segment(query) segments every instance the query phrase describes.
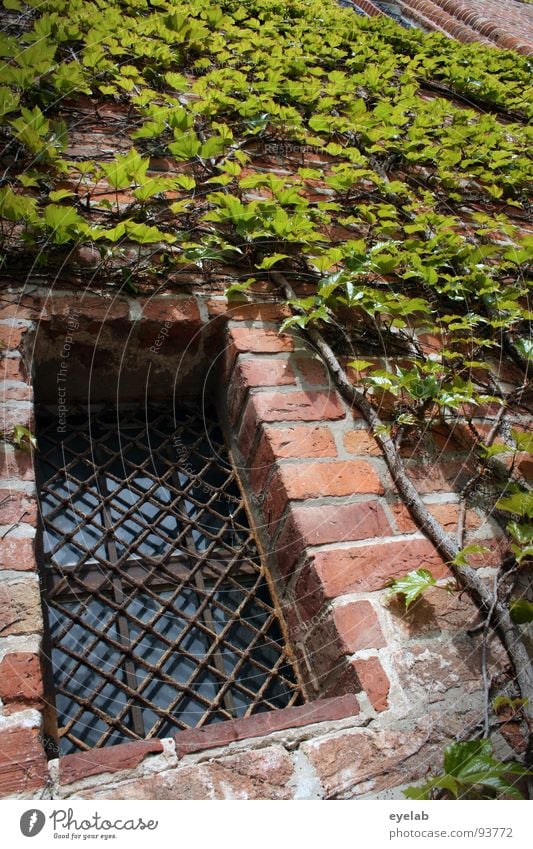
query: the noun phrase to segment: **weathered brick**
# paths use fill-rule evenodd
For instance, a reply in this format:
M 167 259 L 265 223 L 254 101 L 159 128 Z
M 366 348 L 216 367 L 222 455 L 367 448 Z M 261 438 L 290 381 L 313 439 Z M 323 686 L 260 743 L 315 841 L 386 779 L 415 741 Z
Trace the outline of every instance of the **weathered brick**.
M 59 780 L 62 785 L 67 785 L 88 777 L 104 773 L 112 773 L 135 768 L 148 756 L 163 752 L 163 746 L 160 740 L 152 739 L 120 744 L 108 747 L 64 756 L 59 761 Z
M 466 461 L 452 461 L 442 458 L 439 463 L 431 464 L 421 464 L 407 461 L 407 467 L 408 475 L 420 493 L 459 491 L 471 477 L 473 473 L 473 467 Z
M 286 493 L 290 499 L 304 499 L 322 496 L 341 496 L 357 494 L 383 494 L 383 487 L 378 475 L 370 464 L 363 461 L 345 461 L 340 460 L 329 462 L 308 462 L 296 464 L 285 464 L 280 467 L 280 473 Z
M 479 641 L 472 637 L 456 634 L 452 639 L 446 638 L 413 642 L 391 653 L 390 659 L 396 670 L 400 684 L 411 699 L 423 698 L 425 703 L 432 704 L 443 701 L 449 694 L 451 690 L 455 689 L 462 694 L 481 690 L 481 669 Z M 495 671 L 490 662 L 491 677 Z
M 233 373 L 228 394 L 228 403 L 230 419 L 235 422 L 240 412 L 249 388 L 276 386 L 295 384 L 296 380 L 293 370 L 287 361 L 270 358 L 255 358 L 251 360 L 242 360 L 237 363 Z
M 29 793 L 45 786 L 48 778 L 47 762 L 44 750 L 40 742 L 39 729 L 16 727 L 0 731 L 0 796 L 10 796 L 20 793 Z
M 34 430 L 33 405 L 29 402 L 19 402 L 22 406 L 14 406 L 15 402 L 10 402 L 4 404 L 0 412 L 0 431 L 11 434 L 15 425 L 21 424 L 33 432 Z
M 273 428 L 265 427 L 264 434 L 271 447 L 273 456 L 279 458 L 311 458 L 334 457 L 337 453 L 332 433 L 327 427 L 317 426 L 291 426 L 293 427 Z
M 0 568 L 5 569 L 21 571 L 36 571 L 37 567 L 34 548 L 34 539 L 26 537 L 19 537 L 9 534 L 2 542 L 0 549 Z
M 446 504 L 428 504 L 427 506 L 430 512 L 441 524 L 447 532 L 452 533 L 456 532 L 459 515 L 459 503 L 448 503 Z M 390 505 L 399 533 L 410 533 L 418 530 L 418 526 L 412 517 L 407 507 L 402 503 Z M 478 529 L 481 525 L 481 520 L 475 509 L 468 509 L 465 519 L 465 527 L 469 530 L 473 530 Z
M 479 622 L 480 615 L 477 607 L 466 593 L 448 592 L 442 588 L 430 588 L 415 602 L 406 611 L 404 601 L 400 598 L 394 598 L 389 602 L 388 609 L 393 619 L 394 629 L 408 637 L 416 637 L 423 634 L 446 630 L 454 632 L 475 628 Z
M 163 297 L 139 301 L 142 311 L 142 319 L 153 321 L 160 323 L 169 322 L 184 322 L 201 323 L 200 314 L 197 302 L 194 298 L 186 299 L 177 299 L 173 297 Z
M 322 738 L 304 743 L 301 748 L 313 765 L 328 795 L 350 794 L 352 788 L 362 785 L 361 793 L 379 788 L 379 780 L 383 781 L 382 786 L 395 786 L 411 781 L 425 774 L 431 762 L 425 749 L 429 736 L 428 723 L 422 722 L 407 730 L 360 728 L 331 737 Z M 422 762 L 416 762 L 411 768 L 410 759 L 419 752 L 423 753 Z M 433 754 L 442 761 L 441 745 Z
M 236 369 L 236 374 L 244 386 L 253 388 L 294 384 L 296 381 L 292 367 L 288 361 L 269 358 L 263 358 L 255 357 L 250 360 L 240 360 Z
M 26 381 L 27 377 L 26 371 L 22 357 L 3 357 L 0 361 L 0 378 L 3 380 Z
M 353 665 L 362 687 L 376 711 L 380 712 L 385 710 L 389 707 L 388 698 L 390 687 L 390 682 L 377 656 L 366 659 L 358 659 L 353 661 Z
M 321 690 L 327 681 L 336 680 L 342 677 L 348 665 L 345 655 L 346 651 L 345 646 L 331 615 L 327 615 L 323 620 L 313 625 L 309 633 L 305 638 L 302 643 L 308 666 L 311 668 Z
M 523 455 L 519 455 L 520 458 L 517 463 L 517 467 L 518 471 L 522 476 L 528 480 L 533 480 L 533 458 L 528 454 Z
M 337 461 L 335 462 L 291 464 L 284 464 L 279 466 L 269 485 L 264 505 L 264 516 L 266 524 L 270 525 L 277 522 L 283 511 L 288 500 L 303 500 L 324 496 L 341 496 L 357 494 L 382 494 L 383 488 L 377 475 L 371 466 L 363 461 Z
M 288 334 L 280 333 L 273 329 L 265 329 L 242 327 L 230 328 L 229 334 L 230 344 L 234 351 L 238 353 L 250 352 L 257 353 L 279 353 L 292 351 L 294 346 L 292 338 Z
M 262 432 L 261 438 L 249 467 L 250 482 L 256 492 L 261 491 L 274 462 L 279 458 L 332 457 L 336 456 L 337 452 L 333 436 L 327 427 L 298 426 L 282 428 L 274 428 L 266 426 Z
M 31 400 L 33 396 L 33 392 L 31 386 L 28 384 L 20 382 L 15 386 L 4 386 L 2 390 L 2 396 L 3 400 Z
M 345 413 L 336 392 L 308 392 L 290 391 L 285 393 L 266 392 L 253 396 L 253 402 L 259 419 L 266 422 L 281 421 L 297 421 L 334 420 L 344 418 Z
M 416 539 L 409 542 L 405 541 L 316 552 L 313 556 L 315 569 L 322 585 L 325 598 L 333 598 L 348 592 L 367 592 L 381 589 L 389 579 L 403 575 L 410 571 L 421 567 L 429 569 L 436 578 L 450 575 L 434 545 L 427 540 Z
M 386 642 L 373 607 L 368 601 L 357 601 L 335 608 L 333 614 L 335 625 L 343 642 L 345 652 L 356 652 L 363 649 L 378 648 L 385 646 Z
M 90 295 L 83 295 L 78 299 L 73 299 L 71 295 L 59 296 L 52 294 L 46 301 L 46 311 L 52 317 L 59 317 L 67 320 L 78 321 L 103 322 L 129 318 L 129 309 L 127 301 L 115 298 L 111 299 Z
M 280 570 L 285 576 L 289 571 L 306 545 L 316 545 L 333 542 L 374 538 L 390 534 L 391 530 L 383 509 L 377 500 L 351 504 L 330 506 L 298 506 L 293 508 L 287 520 L 276 545 L 276 551 Z
M 357 429 L 346 432 L 343 439 L 346 450 L 353 454 L 364 456 L 381 456 L 381 450 L 372 435 L 366 430 Z
M 326 368 L 322 361 L 317 358 L 297 358 L 295 363 L 299 372 L 305 381 L 310 384 L 316 386 L 333 386 L 332 381 Z
M 30 452 L 5 444 L 0 445 L 0 477 L 2 480 L 15 479 L 28 481 L 34 479 L 35 475 L 33 467 L 33 460 Z
M 38 707 L 42 705 L 43 694 L 41 670 L 38 655 L 27 652 L 15 652 L 5 656 L 0 664 L 0 698 L 10 709 L 14 707 L 18 709 L 29 707 Z
M 241 453 L 244 457 L 248 457 L 252 446 L 258 433 L 258 428 L 263 422 L 286 421 L 309 421 L 325 419 L 332 420 L 344 417 L 344 412 L 336 394 L 290 391 L 286 393 L 263 391 L 262 393 L 249 395 L 244 411 L 238 437 L 238 445 Z
M 293 765 L 289 754 L 281 746 L 272 746 L 259 750 L 247 751 L 197 764 L 166 771 L 114 787 L 78 793 L 77 797 L 87 799 L 129 799 L 136 800 L 151 799 L 176 800 L 193 799 L 197 800 L 210 799 L 289 799 L 293 797 L 290 781 L 293 775 Z
M 8 525 L 22 522 L 36 526 L 37 520 L 37 504 L 36 497 L 14 490 L 0 489 L 0 525 Z
M 291 315 L 291 311 L 289 306 L 285 304 L 269 303 L 228 303 L 226 299 L 222 300 L 207 299 L 206 304 L 210 317 L 216 317 L 223 316 L 229 319 L 237 321 L 281 321 Z
M 0 323 L 0 348 L 5 347 L 5 348 L 16 349 L 20 344 L 24 334 L 27 332 L 28 326 L 18 324 L 16 320 L 7 320 L 6 323 Z
M 40 633 L 42 629 L 42 620 L 38 581 L 22 576 L 19 578 L 0 581 L 0 633 L 4 636 L 16 634 Z

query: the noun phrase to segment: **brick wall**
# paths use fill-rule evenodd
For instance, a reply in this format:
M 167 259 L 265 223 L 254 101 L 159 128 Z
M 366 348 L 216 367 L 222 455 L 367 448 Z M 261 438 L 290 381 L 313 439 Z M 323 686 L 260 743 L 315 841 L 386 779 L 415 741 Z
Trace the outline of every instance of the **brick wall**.
M 441 578 L 448 570 L 397 497 L 381 456 L 363 421 L 340 398 L 313 349 L 298 334 L 278 332 L 286 308 L 274 303 L 229 305 L 223 296 L 190 291 L 186 295 L 114 300 L 93 294 L 14 291 L 3 299 L 0 319 L 4 384 L 3 430 L 8 432 L 16 422 L 32 427 L 32 372 L 38 396 L 41 365 L 48 377 L 75 308 L 77 326 L 72 357 L 83 364 L 87 346 L 109 363 L 113 343 L 120 352 L 129 338 L 140 362 L 151 356 L 188 376 L 196 368 L 197 384 L 214 377 L 220 411 L 309 701 L 306 705 L 176 734 L 173 739 L 126 744 L 47 761 L 43 743 L 47 714 L 41 677 L 42 623 L 35 552 L 37 506 L 32 456 L 10 444 L 2 444 L 2 525 L 0 664 L 0 794 L 11 797 L 96 798 L 347 798 L 388 793 L 421 777 L 440 762 L 442 745 L 477 722 L 483 709 L 479 638 L 466 633 L 478 619 L 469 598 L 434 588 L 406 614 L 401 606 L 385 602 L 387 579 L 424 565 Z M 468 473 L 470 444 L 458 435 L 436 430 L 403 450 L 409 471 L 435 516 L 452 531 L 458 515 L 458 491 Z M 497 527 L 477 507 L 468 513 L 469 541 L 483 541 L 497 553 L 502 542 Z M 491 641 L 490 675 L 504 670 L 506 663 L 499 642 Z M 490 557 L 480 565 L 488 579 L 492 573 Z M 80 384 L 81 372 L 72 373 L 71 388 Z M 191 391 L 188 378 L 181 389 Z

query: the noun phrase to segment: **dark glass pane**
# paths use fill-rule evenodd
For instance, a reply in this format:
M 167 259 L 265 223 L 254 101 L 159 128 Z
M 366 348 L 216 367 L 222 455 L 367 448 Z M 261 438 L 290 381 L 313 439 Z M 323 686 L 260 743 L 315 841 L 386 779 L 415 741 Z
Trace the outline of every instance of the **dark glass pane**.
M 111 744 L 124 740 L 173 734 L 179 728 L 193 727 L 297 703 L 301 699 L 285 650 L 242 500 L 214 415 L 188 405 L 172 412 L 157 409 L 71 417 L 71 430 L 56 443 L 55 422 L 39 419 L 41 507 L 47 593 L 62 752 Z

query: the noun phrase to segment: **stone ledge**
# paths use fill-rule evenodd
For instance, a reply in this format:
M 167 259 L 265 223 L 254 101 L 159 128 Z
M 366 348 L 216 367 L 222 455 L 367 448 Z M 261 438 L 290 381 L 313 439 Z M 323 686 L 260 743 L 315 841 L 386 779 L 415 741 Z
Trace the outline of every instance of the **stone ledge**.
M 59 776 L 60 784 L 67 785 L 94 775 L 133 769 L 138 766 L 145 757 L 150 754 L 159 754 L 163 752 L 163 745 L 161 741 L 156 739 L 124 743 L 65 756 L 59 759 Z
M 175 735 L 176 750 L 178 757 L 196 752 L 228 745 L 232 742 L 270 735 L 274 732 L 287 730 L 326 721 L 333 721 L 356 715 L 359 711 L 359 705 L 354 693 L 343 696 L 323 699 L 300 706 L 287 708 L 256 715 L 243 719 L 221 722 L 204 729 L 195 729 L 179 732 Z

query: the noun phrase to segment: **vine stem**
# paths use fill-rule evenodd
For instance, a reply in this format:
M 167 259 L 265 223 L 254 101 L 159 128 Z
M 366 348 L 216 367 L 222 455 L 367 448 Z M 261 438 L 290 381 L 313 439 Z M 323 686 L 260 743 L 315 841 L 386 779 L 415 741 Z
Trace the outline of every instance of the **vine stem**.
M 399 493 L 421 530 L 433 543 L 446 561 L 458 584 L 466 590 L 484 615 L 489 614 L 501 638 L 513 667 L 521 697 L 526 700 L 524 712 L 528 727 L 530 743 L 528 750 L 529 762 L 533 760 L 533 670 L 529 656 L 518 629 L 511 619 L 509 608 L 495 597 L 472 566 L 453 563 L 461 549 L 456 540 L 446 532 L 442 526 L 433 516 L 408 476 L 398 450 L 381 419 L 364 394 L 351 383 L 333 351 L 318 330 L 312 327 L 306 327 L 307 334 L 323 358 L 342 397 L 362 414 L 382 452 L 388 468 Z M 297 300 L 295 292 L 286 277 L 281 272 L 271 271 L 271 277 L 282 289 L 288 302 Z

